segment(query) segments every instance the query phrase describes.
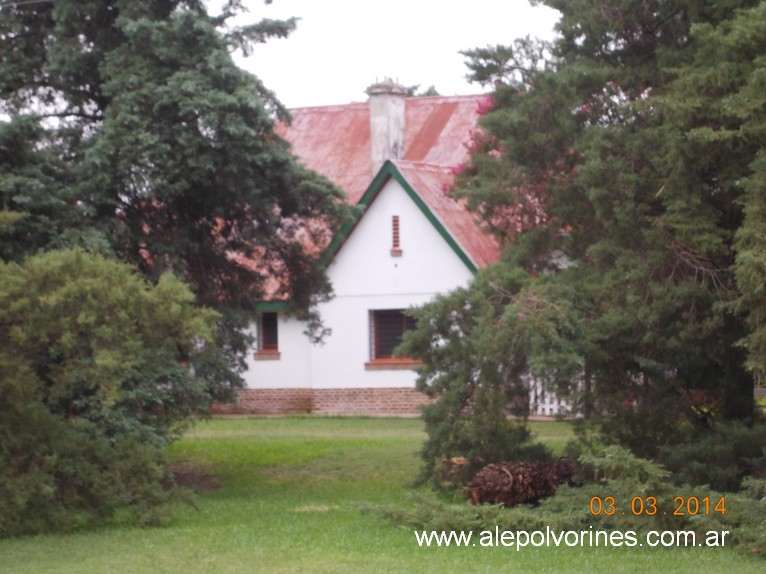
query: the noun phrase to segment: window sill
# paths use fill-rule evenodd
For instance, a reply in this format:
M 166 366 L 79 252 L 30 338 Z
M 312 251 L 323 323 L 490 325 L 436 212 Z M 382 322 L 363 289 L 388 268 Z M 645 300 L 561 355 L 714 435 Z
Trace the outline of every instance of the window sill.
M 411 370 L 416 368 L 422 364 L 422 361 L 409 358 L 388 358 L 386 359 L 375 359 L 365 363 L 365 370 L 369 371 L 384 370 Z
M 256 361 L 275 360 L 281 360 L 281 353 L 276 350 L 269 350 L 267 351 L 258 351 L 254 353 L 254 358 Z

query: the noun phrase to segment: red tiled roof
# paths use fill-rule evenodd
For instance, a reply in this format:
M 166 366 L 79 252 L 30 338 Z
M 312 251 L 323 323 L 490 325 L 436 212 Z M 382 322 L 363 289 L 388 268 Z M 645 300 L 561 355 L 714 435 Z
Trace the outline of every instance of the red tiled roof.
M 407 98 L 405 104 L 404 159 L 393 161 L 399 171 L 478 268 L 498 260 L 500 248 L 495 238 L 484 233 L 463 205 L 449 198 L 444 190 L 452 181 L 451 169 L 466 161 L 468 154 L 467 145 L 477 124 L 480 106 L 486 102 L 487 95 L 470 96 L 439 96 Z M 346 192 L 350 203 L 357 204 L 368 189 L 373 179 L 371 156 L 369 104 L 365 102 L 343 105 L 290 109 L 293 120 L 290 126 L 279 126 L 278 133 L 291 143 L 292 149 L 303 165 L 329 178 Z
M 371 164 L 369 106 L 367 103 L 353 103 L 345 105 L 301 108 L 289 110 L 293 120 L 289 128 L 283 125 L 279 126 L 277 132 L 291 143 L 293 153 L 298 157 L 303 165 L 327 177 L 348 194 L 350 203 L 355 204 L 371 182 Z
M 401 174 L 424 201 L 462 249 L 472 260 L 475 266 L 479 268 L 498 261 L 500 256 L 500 245 L 495 237 L 482 231 L 474 215 L 465 208 L 463 201 L 455 201 L 446 194 L 445 189 L 453 180 L 450 168 L 444 166 L 399 160 L 393 162 Z

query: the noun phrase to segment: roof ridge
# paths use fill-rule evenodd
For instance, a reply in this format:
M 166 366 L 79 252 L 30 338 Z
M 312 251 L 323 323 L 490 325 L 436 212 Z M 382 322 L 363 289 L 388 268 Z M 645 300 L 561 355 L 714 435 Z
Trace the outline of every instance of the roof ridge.
M 303 112 L 318 111 L 325 111 L 333 109 L 339 109 L 353 107 L 365 107 L 369 106 L 369 100 L 365 101 L 358 101 L 343 103 L 320 105 L 316 105 L 300 106 L 288 108 L 288 112 L 299 111 Z M 468 101 L 489 95 L 484 93 L 476 93 L 478 94 L 420 96 L 411 96 L 404 99 L 408 102 L 424 102 L 436 100 L 442 100 L 446 102 L 451 101 Z
M 401 159 L 390 160 L 396 165 L 405 167 L 410 166 L 427 169 L 433 171 L 444 171 L 452 169 L 453 165 L 430 162 Z
M 365 101 L 363 102 L 351 102 L 340 104 L 314 105 L 308 106 L 301 106 L 292 108 L 288 108 L 288 112 L 292 113 L 297 111 L 304 112 L 322 111 L 322 112 L 335 109 L 346 109 L 352 107 L 356 107 L 360 108 L 369 106 L 369 101 Z
M 463 94 L 443 95 L 421 96 L 409 96 L 405 99 L 408 101 L 422 101 L 434 99 L 453 100 L 469 100 L 490 95 L 490 93 L 477 93 L 475 94 Z

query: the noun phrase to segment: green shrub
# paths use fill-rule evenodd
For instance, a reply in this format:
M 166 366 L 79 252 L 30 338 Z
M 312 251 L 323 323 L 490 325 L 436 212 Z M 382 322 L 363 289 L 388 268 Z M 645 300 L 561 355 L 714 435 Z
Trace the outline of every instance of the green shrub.
M 481 387 L 475 390 L 475 399 L 469 412 L 452 403 L 453 395 L 445 393 L 438 402 L 423 408 L 423 415 L 429 434 L 422 451 L 422 457 L 427 463 L 424 470 L 423 479 L 438 478 L 439 467 L 436 462 L 456 456 L 464 457 L 470 462 L 456 479 L 456 483 L 465 482 L 487 464 L 507 460 L 521 461 L 534 460 L 551 460 L 552 454 L 542 443 L 532 443 L 530 430 L 525 422 L 509 420 L 504 407 L 504 395 L 500 390 L 492 387 Z
M 715 530 L 728 530 L 731 534 L 731 540 L 735 545 L 751 554 L 766 556 L 766 522 L 764 518 L 766 514 L 766 481 L 762 479 L 755 479 L 748 477 L 742 481 L 742 490 L 736 493 L 721 493 L 705 487 L 694 487 L 693 492 L 701 500 L 705 497 L 718 501 L 723 497 L 725 501 L 725 513 L 717 512 L 708 513 L 702 512 L 687 518 L 689 526 L 700 532 Z
M 743 478 L 755 472 L 766 472 L 766 424 L 746 425 L 740 422 L 716 422 L 710 429 L 698 434 L 691 441 L 662 448 L 660 452 L 660 460 L 673 474 L 673 481 L 680 484 L 708 485 L 717 491 L 736 492 L 740 488 Z
M 153 286 L 140 279 L 129 266 L 78 250 L 46 253 L 29 259 L 22 265 L 0 263 L 0 536 L 73 528 L 110 519 L 119 508 L 130 509 L 138 520 L 155 523 L 163 519 L 162 505 L 169 499 L 161 484 L 167 476 L 162 454 L 164 445 L 178 435 L 187 415 L 206 410 L 210 399 L 203 381 L 195 376 L 194 365 L 209 349 L 216 314 L 193 307 L 191 292 L 181 283 L 168 275 Z
M 583 368 L 578 346 L 580 325 L 570 304 L 548 305 L 547 300 L 551 290 L 559 290 L 546 276 L 536 277 L 522 270 L 508 270 L 500 266 L 491 266 L 478 275 L 469 288 L 461 288 L 436 298 L 429 304 L 411 311 L 417 322 L 417 328 L 407 331 L 397 351 L 403 355 L 422 359 L 416 388 L 436 400 L 423 411 L 428 439 L 422 452 L 425 465 L 422 478 L 431 478 L 443 459 L 460 456 L 476 462 L 475 471 L 484 465 L 505 460 L 537 460 L 551 457 L 543 446 L 531 444 L 528 430 L 523 421 L 529 413 L 530 380 L 544 381 L 546 388 L 565 398 L 574 392 L 573 383 Z M 508 421 L 508 415 L 515 415 L 521 422 Z M 558 360 L 552 368 L 553 356 Z

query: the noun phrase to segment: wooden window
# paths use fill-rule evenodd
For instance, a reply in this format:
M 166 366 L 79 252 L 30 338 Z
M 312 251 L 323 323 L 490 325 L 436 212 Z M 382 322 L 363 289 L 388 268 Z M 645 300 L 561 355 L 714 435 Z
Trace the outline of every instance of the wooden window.
M 259 360 L 271 360 L 280 358 L 278 335 L 278 314 L 274 312 L 263 312 L 258 322 L 257 337 L 257 350 L 254 357 Z
M 373 360 L 390 359 L 394 359 L 394 349 L 398 346 L 401 341 L 403 334 L 408 330 L 414 329 L 415 325 L 414 319 L 405 315 L 402 310 L 379 310 L 371 312 L 372 356 Z

